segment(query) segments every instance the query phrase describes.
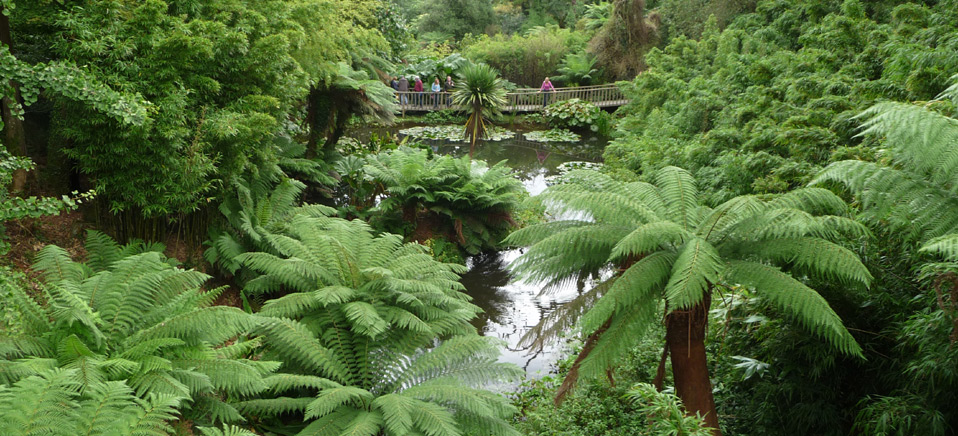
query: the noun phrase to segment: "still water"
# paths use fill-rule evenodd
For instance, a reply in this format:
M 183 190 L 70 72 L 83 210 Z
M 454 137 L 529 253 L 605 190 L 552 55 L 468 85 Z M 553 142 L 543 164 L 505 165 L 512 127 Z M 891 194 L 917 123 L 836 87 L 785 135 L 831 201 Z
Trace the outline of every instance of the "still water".
M 508 265 L 522 254 L 518 249 L 478 255 L 467 259 L 468 272 L 462 276 L 462 282 L 474 303 L 486 311 L 473 322 L 481 334 L 501 338 L 506 345 L 500 360 L 516 364 L 524 369 L 530 377 L 538 377 L 548 373 L 552 364 L 560 357 L 562 350 L 561 344 L 551 344 L 540 350 L 523 349 L 519 347 L 520 338 L 545 316 L 586 289 L 574 283 L 552 288 L 543 293 L 543 285 L 517 282 L 509 272 Z M 478 146 L 474 157 L 494 164 L 505 159 L 531 195 L 537 195 L 546 189 L 546 177 L 557 173 L 557 166 L 566 161 L 599 161 L 607 140 L 594 137 L 584 137 L 579 143 L 550 145 L 513 138 L 497 142 L 486 142 Z M 469 144 L 434 141 L 426 141 L 439 153 L 461 156 L 469 153 Z

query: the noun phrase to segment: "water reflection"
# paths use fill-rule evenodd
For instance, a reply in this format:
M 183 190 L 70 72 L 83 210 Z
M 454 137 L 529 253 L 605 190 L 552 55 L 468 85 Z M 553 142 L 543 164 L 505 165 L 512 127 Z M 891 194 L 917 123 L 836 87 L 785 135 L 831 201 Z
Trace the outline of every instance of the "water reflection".
M 535 377 L 547 374 L 552 364 L 560 357 L 561 349 L 559 344 L 550 344 L 541 349 L 524 349 L 519 347 L 520 339 L 542 319 L 589 288 L 591 284 L 571 282 L 542 292 L 542 285 L 524 283 L 513 281 L 507 265 L 521 255 L 520 249 L 476 255 L 467 260 L 468 272 L 462 276 L 462 282 L 474 303 L 485 311 L 473 323 L 482 335 L 497 337 L 505 341 L 506 347 L 500 360 L 513 363 L 525 369 L 528 375 Z M 486 141 L 477 147 L 474 157 L 493 164 L 505 159 L 531 195 L 538 195 L 546 189 L 546 177 L 557 173 L 557 166 L 568 161 L 599 161 L 606 141 L 600 138 L 586 136 L 579 143 L 550 145 L 523 140 L 518 137 L 497 142 Z M 463 156 L 469 153 L 469 144 L 441 141 L 423 141 L 432 147 L 434 152 L 456 156 Z M 394 134 L 398 128 L 381 130 L 377 134 Z M 368 132 L 354 132 L 353 136 L 360 137 Z
M 507 266 L 522 254 L 518 249 L 474 256 L 467 261 L 469 271 L 462 276 L 462 281 L 473 301 L 485 311 L 473 322 L 482 335 L 497 337 L 505 341 L 506 347 L 500 360 L 521 366 L 532 377 L 548 374 L 552 364 L 561 356 L 561 344 L 550 344 L 540 349 L 519 348 L 520 339 L 540 321 L 565 303 L 579 296 L 588 286 L 583 283 L 571 282 L 542 292 L 543 285 L 515 282 Z M 595 138 L 588 138 L 572 146 L 554 147 L 544 144 L 516 139 L 484 143 L 477 148 L 474 157 L 494 163 L 505 159 L 531 195 L 537 195 L 546 189 L 546 176 L 556 174 L 558 166 L 564 162 L 576 160 L 599 161 L 604 142 Z M 435 152 L 459 156 L 468 154 L 469 146 L 465 144 L 435 142 Z
M 483 308 L 485 313 L 480 315 L 474 322 L 479 332 L 484 335 L 500 338 L 507 344 L 500 360 L 516 364 L 526 370 L 529 375 L 536 376 L 548 373 L 550 366 L 560 355 L 560 348 L 555 344 L 539 349 L 519 348 L 520 339 L 542 319 L 561 305 L 578 296 L 582 289 L 574 284 L 553 289 L 543 294 L 541 285 L 524 283 L 513 281 L 507 265 L 521 255 L 520 250 L 509 250 L 500 252 L 475 256 L 468 260 L 469 271 L 462 276 L 462 282 L 473 299 L 473 303 Z

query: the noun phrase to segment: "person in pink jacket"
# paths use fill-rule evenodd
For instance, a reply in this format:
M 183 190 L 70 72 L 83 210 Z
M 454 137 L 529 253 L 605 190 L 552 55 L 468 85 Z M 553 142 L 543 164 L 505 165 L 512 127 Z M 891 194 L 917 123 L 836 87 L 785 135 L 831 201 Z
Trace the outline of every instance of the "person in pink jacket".
M 555 88 L 548 77 L 546 77 L 543 82 L 540 88 L 540 92 L 545 92 L 543 102 L 543 107 L 547 106 L 549 101 L 550 94 L 555 92 Z

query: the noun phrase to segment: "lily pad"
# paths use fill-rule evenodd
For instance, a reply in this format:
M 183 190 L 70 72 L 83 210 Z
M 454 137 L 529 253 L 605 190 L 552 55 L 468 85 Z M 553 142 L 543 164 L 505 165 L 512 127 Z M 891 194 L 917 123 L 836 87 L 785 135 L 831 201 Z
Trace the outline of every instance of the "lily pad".
M 408 128 L 400 130 L 399 133 L 405 135 L 426 140 L 441 140 L 457 142 L 465 142 L 464 129 L 462 126 L 452 125 L 442 125 L 440 126 L 421 126 Z M 492 141 L 499 141 L 515 137 L 515 132 L 510 131 L 500 127 L 494 126 L 489 131 L 487 140 Z
M 524 136 L 526 140 L 537 142 L 576 142 L 580 140 L 580 135 L 565 129 L 552 129 L 545 131 L 536 131 L 525 133 Z

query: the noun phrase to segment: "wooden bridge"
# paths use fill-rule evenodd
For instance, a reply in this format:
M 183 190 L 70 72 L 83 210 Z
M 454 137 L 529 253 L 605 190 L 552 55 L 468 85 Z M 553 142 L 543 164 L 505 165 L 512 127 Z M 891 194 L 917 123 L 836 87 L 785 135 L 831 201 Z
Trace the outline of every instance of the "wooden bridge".
M 519 88 L 507 93 L 506 98 L 507 104 L 502 108 L 502 112 L 532 112 L 542 110 L 547 104 L 576 98 L 593 103 L 599 107 L 617 107 L 630 102 L 615 84 L 605 85 L 559 88 L 552 92 L 541 91 L 536 88 Z M 419 92 L 411 91 L 396 91 L 402 111 L 423 112 L 452 108 L 459 109 L 452 104 L 451 93 L 443 92 L 436 93 L 428 91 Z

